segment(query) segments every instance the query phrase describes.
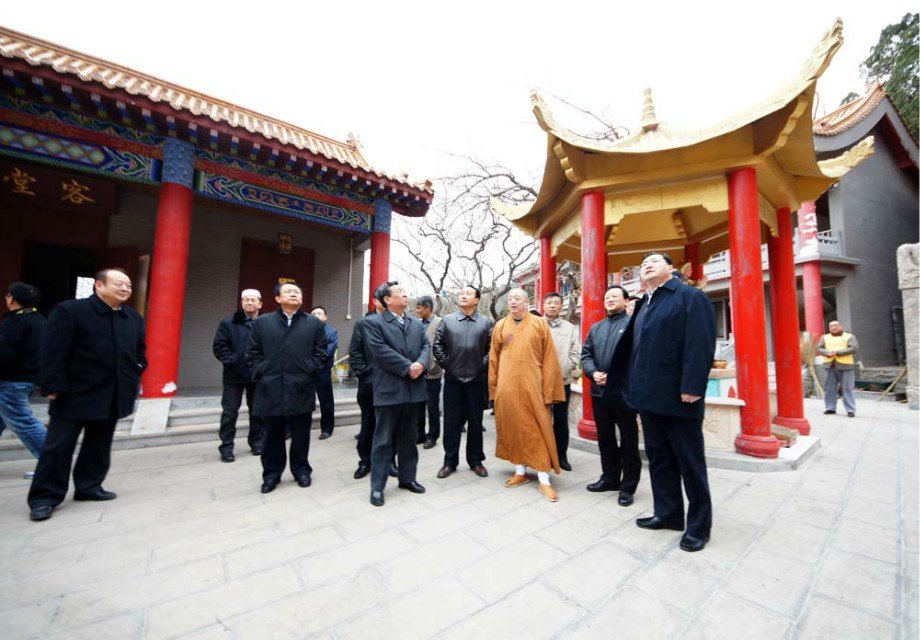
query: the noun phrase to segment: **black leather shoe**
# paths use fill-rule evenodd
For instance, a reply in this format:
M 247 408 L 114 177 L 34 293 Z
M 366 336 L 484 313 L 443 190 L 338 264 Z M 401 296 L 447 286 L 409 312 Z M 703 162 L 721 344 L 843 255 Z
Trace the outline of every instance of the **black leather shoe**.
M 319 440 L 323 440 L 328 438 L 331 437 L 332 433 L 322 432 L 319 437 Z
M 559 464 L 561 469 L 565 470 L 566 471 L 572 471 L 572 468 L 570 464 L 567 460 L 561 460 Z
M 255 447 L 251 449 L 251 452 L 253 456 L 261 456 L 263 452 L 262 448 L 256 447 Z
M 836 411 L 834 410 L 826 410 L 823 412 L 825 416 L 826 415 L 836 414 Z
M 230 463 L 235 461 L 235 457 L 233 453 L 222 453 L 221 456 L 221 461 L 226 463 Z
M 404 489 L 416 494 L 422 494 L 426 491 L 424 487 L 415 481 L 409 481 L 405 482 L 399 482 L 397 486 L 401 489 Z
M 382 491 L 371 491 L 370 502 L 373 506 L 377 507 L 384 506 L 385 502 L 384 499 L 384 495 Z
M 398 478 L 398 469 L 397 465 L 393 464 L 391 464 L 388 473 L 390 477 L 394 478 Z
M 84 494 L 80 493 L 80 494 L 75 493 L 74 498 L 75 501 L 107 501 L 117 499 L 117 493 L 101 489 L 99 490 L 93 493 Z
M 680 540 L 680 548 L 685 551 L 690 552 L 694 552 L 702 550 L 710 539 L 708 537 L 704 538 L 697 538 L 686 533 Z
M 425 449 L 430 449 L 435 447 L 437 443 L 438 442 L 434 439 L 426 439 L 423 445 L 424 450 Z
M 621 491 L 618 498 L 618 503 L 620 506 L 627 507 L 633 504 L 634 500 L 633 495 L 625 491 Z
M 297 484 L 301 487 L 304 488 L 311 486 L 312 482 L 311 476 L 307 474 L 301 476 L 296 479 Z
M 855 417 L 855 413 L 853 412 L 848 412 L 846 416 L 852 418 Z
M 675 522 L 669 522 L 655 516 L 650 517 L 638 518 L 635 522 L 639 528 L 654 530 L 659 530 L 663 529 L 679 531 L 683 531 L 683 524 Z
M 354 478 L 357 480 L 367 476 L 370 471 L 370 466 L 360 462 L 358 467 L 354 474 Z
M 586 486 L 587 491 L 594 492 L 619 491 L 619 483 L 616 483 L 602 479 L 597 481 Z
M 472 467 L 472 471 L 479 477 L 484 478 L 488 476 L 488 471 L 482 464 Z
M 279 480 L 269 480 L 262 483 L 261 489 L 261 493 L 266 494 L 271 492 L 277 487 Z
M 35 521 L 41 521 L 49 519 L 52 515 L 54 507 L 48 505 L 36 506 L 30 510 L 30 520 Z

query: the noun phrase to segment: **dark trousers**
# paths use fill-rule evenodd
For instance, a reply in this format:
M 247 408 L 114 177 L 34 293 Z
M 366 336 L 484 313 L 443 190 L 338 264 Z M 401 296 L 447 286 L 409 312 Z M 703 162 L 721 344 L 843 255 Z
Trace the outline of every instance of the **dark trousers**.
M 654 515 L 669 522 L 684 523 L 684 509 L 681 480 L 688 499 L 686 533 L 698 538 L 709 538 L 712 521 L 712 509 L 705 457 L 701 419 L 683 418 L 643 412 L 641 416 L 654 504 Z
M 399 404 L 375 407 L 376 420 L 371 457 L 371 488 L 375 491 L 383 491 L 387 482 L 389 466 L 392 461 L 393 441 L 395 436 L 399 461 L 399 482 L 410 482 L 416 480 L 418 457 L 416 440 L 418 403 Z
M 598 445 L 601 459 L 602 479 L 619 485 L 621 491 L 634 494 L 637 488 L 641 471 L 641 461 L 638 445 L 638 427 L 635 412 L 630 409 L 620 397 L 608 400 L 592 396 L 592 404 L 598 437 Z M 618 427 L 620 439 L 618 446 L 616 433 Z
M 221 404 L 222 410 L 220 421 L 219 437 L 221 442 L 218 450 L 222 453 L 233 453 L 237 419 L 244 392 L 249 413 L 249 430 L 247 441 L 251 449 L 261 449 L 263 437 L 263 422 L 261 418 L 252 415 L 253 401 L 256 387 L 255 383 L 247 384 L 230 384 L 224 383 Z
M 444 436 L 443 441 L 445 453 L 444 466 L 454 469 L 459 465 L 459 452 L 461 437 L 461 428 L 466 424 L 466 460 L 471 468 L 481 465 L 485 458 L 483 450 L 482 424 L 485 401 L 484 389 L 487 384 L 483 381 L 462 382 L 455 380 L 444 380 Z
M 79 434 L 83 431 L 83 441 L 73 471 L 75 494 L 90 494 L 100 491 L 109 469 L 112 441 L 117 419 L 78 421 L 51 417 L 45 444 L 38 461 L 28 496 L 29 508 L 46 505 L 56 506 L 63 502 L 68 489 L 72 461 Z
M 437 379 L 426 379 L 427 398 L 426 402 L 420 403 L 418 413 L 418 434 L 417 443 L 421 444 L 425 442 L 426 438 L 435 441 L 440 437 L 440 399 L 442 383 L 441 377 Z M 426 412 L 428 420 L 428 431 L 426 435 L 425 426 Z
M 319 402 L 321 415 L 321 432 L 324 433 L 332 434 L 334 429 L 334 397 L 330 369 L 320 369 L 316 375 L 315 390 Z
M 569 402 L 571 394 L 571 385 L 564 385 L 565 397 L 565 403 L 555 403 L 552 405 L 553 419 L 553 427 L 558 456 L 561 462 L 567 462 L 567 451 L 569 440 L 569 423 L 568 418 L 569 406 Z
M 356 447 L 360 462 L 365 464 L 370 465 L 371 461 L 371 453 L 376 421 L 375 416 L 375 410 L 373 404 L 373 389 L 370 383 L 359 382 L 357 394 L 357 399 L 361 413 L 361 424 Z
M 295 478 L 312 474 L 312 469 L 308 460 L 312 419 L 312 413 L 305 414 L 278 416 L 268 416 L 263 419 L 265 434 L 261 459 L 263 468 L 263 481 L 279 481 L 283 473 L 287 462 L 285 433 L 288 428 L 291 432 L 290 449 L 290 471 Z

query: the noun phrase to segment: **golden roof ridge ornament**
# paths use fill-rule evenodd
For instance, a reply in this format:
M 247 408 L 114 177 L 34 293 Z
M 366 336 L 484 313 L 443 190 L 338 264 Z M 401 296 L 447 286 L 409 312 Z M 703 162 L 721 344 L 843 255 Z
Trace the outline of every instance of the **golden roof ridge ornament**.
M 656 130 L 659 126 L 652 97 L 652 92 L 651 88 L 646 88 L 644 91 L 644 100 L 641 124 L 641 128 L 645 132 Z
M 817 164 L 822 173 L 829 178 L 840 178 L 874 153 L 874 136 L 868 136 L 839 156 L 820 161 Z

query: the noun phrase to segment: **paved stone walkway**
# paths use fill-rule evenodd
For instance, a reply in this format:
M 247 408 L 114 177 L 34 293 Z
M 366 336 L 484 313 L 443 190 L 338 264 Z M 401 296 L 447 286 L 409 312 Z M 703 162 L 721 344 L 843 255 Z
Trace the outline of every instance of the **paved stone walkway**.
M 798 471 L 766 474 L 710 470 L 716 516 L 711 542 L 704 552 L 690 555 L 677 549 L 679 533 L 639 531 L 633 521 L 652 507 L 645 477 L 632 508 L 619 508 L 615 494 L 590 494 L 583 487 L 599 474 L 597 456 L 576 451 L 570 456 L 575 470 L 555 481 L 561 500 L 553 505 L 542 499 L 533 483 L 509 491 L 502 484 L 510 470 L 501 461 L 487 460 L 492 476 L 481 480 L 465 469 L 445 480 L 436 480 L 442 450 L 422 451 L 419 478 L 429 491 L 421 497 L 390 487 L 384 509 L 368 505 L 368 481 L 353 481 L 355 427 L 339 429 L 331 440 L 312 442 L 313 487 L 301 490 L 289 477 L 271 495 L 261 496 L 259 460 L 242 453 L 234 464 L 218 463 L 216 442 L 117 452 L 107 486 L 120 494 L 112 503 L 64 503 L 49 522 L 33 523 L 27 519 L 25 461 L 0 463 L 0 638 L 197 638 L 387 638 L 496 638 L 501 640 L 555 638 L 918 638 L 918 413 L 892 403 L 861 402 L 858 417 L 822 416 L 820 402 L 808 401 L 807 411 L 824 447 Z M 489 422 L 486 453 L 494 450 L 493 426 Z

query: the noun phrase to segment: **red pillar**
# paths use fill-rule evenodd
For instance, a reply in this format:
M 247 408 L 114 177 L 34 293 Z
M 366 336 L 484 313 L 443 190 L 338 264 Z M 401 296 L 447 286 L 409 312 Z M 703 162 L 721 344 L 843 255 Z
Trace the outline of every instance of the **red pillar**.
M 379 200 L 375 205 L 375 210 L 371 238 L 371 251 L 368 305 L 370 310 L 374 310 L 374 292 L 377 287 L 389 280 L 390 249 L 390 230 L 392 210 L 391 204 Z
M 810 434 L 810 424 L 804 417 L 804 411 L 796 279 L 794 262 L 791 211 L 787 208 L 777 210 L 777 220 L 778 238 L 768 237 L 772 331 L 777 391 L 777 414 L 773 419 L 773 423 L 798 430 L 803 435 Z
M 556 285 L 556 265 L 551 253 L 551 240 L 550 236 L 540 236 L 540 264 L 539 287 L 537 295 L 536 307 L 542 314 L 543 308 L 543 301 L 546 295 L 556 289 L 552 288 Z
M 737 376 L 739 397 L 746 403 L 741 410 L 741 431 L 734 444 L 740 453 L 757 457 L 770 458 L 777 457 L 781 443 L 771 433 L 769 402 L 766 337 L 766 328 L 758 192 L 755 168 L 748 167 L 728 174 L 729 204 L 729 234 L 731 265 L 731 283 L 733 291 L 743 295 L 736 297 L 733 315 Z
M 808 261 L 803 263 L 803 291 L 805 315 L 805 327 L 815 342 L 824 334 L 823 296 L 822 295 L 821 270 L 819 257 L 818 230 L 815 201 L 806 201 L 801 203 L 798 213 L 798 217 L 800 240 L 800 256 L 805 257 Z
M 690 278 L 696 282 L 698 282 L 702 277 L 703 273 L 703 269 L 699 259 L 699 242 L 695 242 L 684 246 L 684 254 L 685 262 L 689 262 L 692 268 L 691 271 Z
M 146 332 L 147 354 L 149 365 L 142 378 L 142 396 L 146 398 L 166 398 L 176 395 L 178 374 L 192 210 L 193 194 L 191 187 L 194 169 L 194 149 L 190 144 L 169 138 L 164 147 L 163 174 L 159 195 L 150 277 L 148 309 L 146 317 Z
M 582 195 L 581 228 L 582 304 L 581 323 L 582 341 L 586 338 L 591 326 L 604 318 L 603 300 L 607 276 L 606 268 L 607 260 L 605 243 L 604 202 L 603 192 L 592 191 Z M 581 437 L 593 440 L 597 440 L 597 434 L 590 394 L 590 382 L 583 376 L 582 381 L 583 405 L 583 416 L 578 425 L 578 432 Z

